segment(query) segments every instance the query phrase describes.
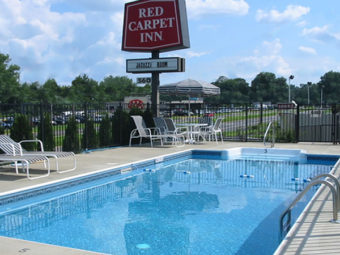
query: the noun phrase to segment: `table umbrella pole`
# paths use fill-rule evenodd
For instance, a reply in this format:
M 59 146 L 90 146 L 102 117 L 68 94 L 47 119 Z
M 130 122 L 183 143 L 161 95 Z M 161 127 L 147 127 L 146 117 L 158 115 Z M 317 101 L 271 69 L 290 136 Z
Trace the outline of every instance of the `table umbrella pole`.
M 190 95 L 188 95 L 189 102 L 188 105 L 188 116 L 190 120 L 190 111 L 191 113 L 190 106 Z

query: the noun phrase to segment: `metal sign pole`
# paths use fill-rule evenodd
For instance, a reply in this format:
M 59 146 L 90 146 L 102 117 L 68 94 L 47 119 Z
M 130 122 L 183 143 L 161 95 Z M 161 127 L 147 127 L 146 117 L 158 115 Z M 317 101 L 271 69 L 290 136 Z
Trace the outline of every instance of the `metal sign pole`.
M 152 73 L 152 81 L 151 83 L 152 87 L 151 104 L 151 109 L 154 116 L 157 117 L 159 116 L 159 107 L 158 109 L 159 101 L 159 89 L 160 81 L 159 76 L 160 72 L 155 71 L 153 72 Z M 159 59 L 159 51 L 152 51 L 152 59 Z

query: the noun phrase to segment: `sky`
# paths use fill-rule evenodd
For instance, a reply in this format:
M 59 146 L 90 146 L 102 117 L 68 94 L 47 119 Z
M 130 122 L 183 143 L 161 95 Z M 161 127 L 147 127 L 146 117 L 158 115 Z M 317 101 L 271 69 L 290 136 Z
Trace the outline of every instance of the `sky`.
M 287 78 L 294 74 L 291 84 L 298 86 L 309 82 L 317 83 L 327 71 L 340 71 L 340 29 L 339 0 L 190 0 L 186 0 L 190 41 L 190 48 L 162 53 L 159 57 L 181 57 L 186 59 L 186 71 L 179 73 L 161 73 L 160 78 L 161 85 L 190 78 L 214 83 L 221 75 L 230 78 L 244 78 L 249 83 L 261 72 L 272 72 L 278 77 Z M 136 81 L 137 77 L 147 77 L 149 74 L 126 74 L 126 59 L 147 58 L 151 57 L 151 53 L 134 53 L 121 50 L 124 4 L 130 1 L 116 0 L 0 0 L 0 53 L 9 55 L 12 63 L 20 66 L 20 82 L 38 82 L 42 84 L 48 79 L 53 78 L 60 85 L 70 85 L 77 76 L 85 74 L 99 82 L 108 76 L 126 76 Z

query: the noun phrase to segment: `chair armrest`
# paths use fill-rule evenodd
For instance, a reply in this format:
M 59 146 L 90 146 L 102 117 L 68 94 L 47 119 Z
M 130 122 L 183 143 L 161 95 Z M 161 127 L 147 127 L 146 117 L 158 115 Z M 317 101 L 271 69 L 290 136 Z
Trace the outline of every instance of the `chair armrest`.
M 161 134 L 160 129 L 156 127 L 152 127 L 150 128 L 143 128 L 146 130 L 149 132 L 150 132 L 151 136 L 153 134 L 157 135 Z
M 34 143 L 32 142 L 36 143 L 39 143 L 40 145 L 40 146 L 42 153 L 44 150 L 42 141 L 38 139 L 34 139 L 36 140 L 23 140 L 18 143 L 21 145 L 21 143 Z

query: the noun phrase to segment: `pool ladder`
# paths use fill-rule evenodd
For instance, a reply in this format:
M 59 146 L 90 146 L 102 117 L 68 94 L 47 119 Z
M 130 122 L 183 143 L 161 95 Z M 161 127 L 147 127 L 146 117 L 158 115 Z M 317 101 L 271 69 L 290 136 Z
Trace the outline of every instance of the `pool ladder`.
M 323 184 L 330 188 L 332 194 L 333 206 L 333 218 L 330 222 L 340 223 L 338 220 L 338 214 L 340 203 L 340 196 L 339 198 L 340 192 L 340 185 L 338 180 L 334 175 L 330 174 L 322 174 L 313 178 L 309 184 L 303 189 L 295 199 L 283 213 L 281 214 L 280 219 L 280 238 L 283 239 L 283 237 L 287 234 L 291 227 L 291 211 L 293 208 L 297 203 L 312 187 L 316 185 Z M 334 181 L 334 185 L 330 182 L 327 180 L 319 180 L 324 177 L 328 177 L 328 178 L 333 180 Z M 284 220 L 287 215 L 287 219 L 284 223 Z
M 271 127 L 272 129 L 272 140 L 270 144 L 270 147 L 273 148 L 275 144 L 275 128 L 272 122 L 269 122 L 269 123 L 265 132 L 263 140 L 264 146 L 267 147 L 267 144 L 266 139 L 270 130 Z

